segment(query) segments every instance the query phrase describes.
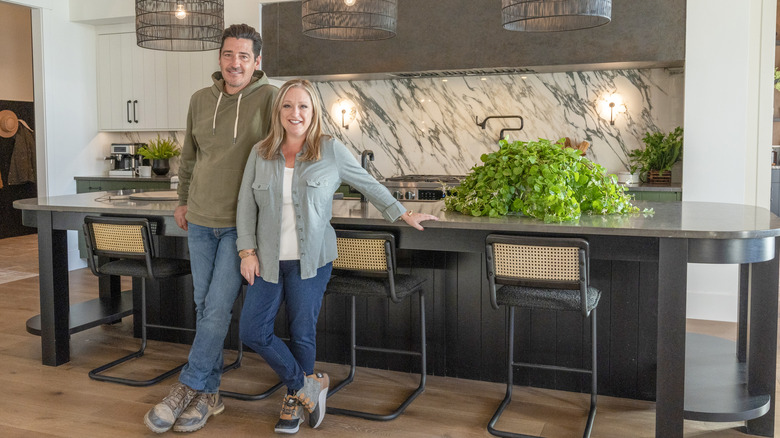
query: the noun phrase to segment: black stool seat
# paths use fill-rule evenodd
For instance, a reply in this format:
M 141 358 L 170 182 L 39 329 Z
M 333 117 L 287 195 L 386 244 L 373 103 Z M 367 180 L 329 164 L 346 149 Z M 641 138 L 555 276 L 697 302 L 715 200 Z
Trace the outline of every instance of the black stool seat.
M 499 305 L 513 306 L 517 307 L 572 311 L 581 311 L 582 307 L 580 290 L 534 288 L 530 287 L 512 286 L 508 285 L 500 287 L 496 292 L 496 299 Z M 589 312 L 594 309 L 597 305 L 601 295 L 601 291 L 592 287 L 587 287 L 586 291 L 586 304 L 585 308 Z
M 100 266 L 101 274 L 108 275 L 138 277 L 148 277 L 148 269 L 145 260 L 123 259 L 108 262 Z M 190 274 L 190 265 L 189 260 L 165 258 L 155 258 L 151 260 L 152 279 L 159 279 L 168 278 Z
M 361 296 L 374 296 L 386 298 L 391 296 L 388 280 L 381 278 L 362 277 L 354 275 L 342 275 L 333 276 L 328 284 L 327 292 L 335 294 Z M 402 299 L 415 293 L 422 285 L 426 279 L 406 274 L 395 274 L 394 282 L 395 294 L 398 299 Z
M 424 295 L 423 286 L 425 279 L 417 276 L 397 273 L 395 269 L 395 238 L 393 234 L 385 232 L 344 230 L 336 230 L 338 251 L 338 258 L 333 263 L 333 276 L 327 286 L 326 295 L 346 295 L 350 297 L 350 369 L 348 377 L 337 384 L 328 394 L 328 399 L 353 381 L 356 369 L 356 350 L 416 356 L 420 358 L 420 382 L 417 388 L 396 408 L 389 414 L 382 414 L 338 408 L 327 406 L 327 413 L 353 416 L 376 421 L 388 421 L 396 418 L 424 391 L 426 378 L 426 333 Z M 356 345 L 356 296 L 388 299 L 395 304 L 415 293 L 419 295 L 419 307 L 420 351 L 400 350 Z

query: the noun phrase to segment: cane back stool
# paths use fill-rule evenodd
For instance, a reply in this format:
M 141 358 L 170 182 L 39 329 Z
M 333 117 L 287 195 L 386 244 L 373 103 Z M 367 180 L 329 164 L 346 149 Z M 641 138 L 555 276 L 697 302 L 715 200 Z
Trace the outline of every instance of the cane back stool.
M 422 286 L 426 279 L 412 275 L 396 273 L 395 260 L 395 236 L 391 233 L 374 231 L 336 230 L 338 251 L 338 257 L 333 263 L 333 275 L 326 289 L 326 294 L 347 295 L 350 299 L 350 369 L 348 377 L 336 385 L 328 394 L 328 399 L 354 380 L 357 350 L 416 356 L 420 359 L 420 377 L 419 386 L 392 412 L 385 415 L 367 412 L 327 407 L 327 413 L 347 415 L 378 421 L 388 421 L 396 418 L 425 390 L 426 376 L 426 336 L 424 292 Z M 389 299 L 394 303 L 398 303 L 415 293 L 418 293 L 419 311 L 420 351 L 393 349 L 356 345 L 356 296 Z
M 133 386 L 148 386 L 159 382 L 178 372 L 185 364 L 180 365 L 148 380 L 138 380 L 100 374 L 131 359 L 143 356 L 147 343 L 147 327 L 183 331 L 194 331 L 193 329 L 146 323 L 146 280 L 157 280 L 182 276 L 190 274 L 189 260 L 183 259 L 156 257 L 156 250 L 152 240 L 153 230 L 152 224 L 158 225 L 146 218 L 134 217 L 86 216 L 83 227 L 88 252 L 87 263 L 96 276 L 128 276 L 141 279 L 141 306 L 140 310 L 141 324 L 141 345 L 139 350 L 94 369 L 89 372 L 89 377 L 95 380 L 113 382 Z
M 530 436 L 496 429 L 496 425 L 505 408 L 510 404 L 512 396 L 514 367 L 542 369 L 587 374 L 591 376 L 591 386 L 590 407 L 583 437 L 590 436 L 596 412 L 597 378 L 596 307 L 602 293 L 589 285 L 589 246 L 586 240 L 579 238 L 560 238 L 498 235 L 492 234 L 486 238 L 486 261 L 491 303 L 492 307 L 506 306 L 506 352 L 507 382 L 506 395 L 486 427 L 491 434 L 502 437 L 526 437 Z M 591 355 L 591 368 L 574 368 L 514 361 L 513 355 L 514 343 L 514 324 L 515 308 L 529 308 L 568 311 L 579 311 L 584 318 L 590 318 Z

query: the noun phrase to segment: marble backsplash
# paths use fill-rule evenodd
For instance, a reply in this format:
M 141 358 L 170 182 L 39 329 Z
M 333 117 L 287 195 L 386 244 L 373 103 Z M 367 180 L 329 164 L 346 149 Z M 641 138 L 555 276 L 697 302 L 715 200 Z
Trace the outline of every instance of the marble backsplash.
M 670 131 L 683 123 L 683 74 L 679 69 L 639 69 L 537 74 L 451 77 L 444 80 L 440 78 L 423 78 L 365 81 L 315 82 L 325 109 L 324 130 L 339 138 L 359 156 L 364 149 L 371 149 L 376 156 L 369 169 L 378 178 L 404 174 L 465 174 L 480 161 L 480 155 L 496 150 L 500 129 L 518 127 L 519 119 L 489 119 L 484 130 L 475 123 L 489 116 L 521 115 L 525 121 L 522 131 L 506 131 L 510 140 L 557 139 L 568 136 L 576 143 L 587 140 L 591 145 L 586 155 L 612 173 L 627 170 L 627 152 L 642 145 L 642 138 L 647 131 Z M 341 123 L 341 113 L 333 108 L 339 99 L 347 99 L 355 103 L 356 119 L 345 129 Z M 614 125 L 610 124 L 609 108 L 605 99 L 614 93 L 622 97 L 625 112 L 614 115 Z
M 475 123 L 489 116 L 521 115 L 524 121 L 522 131 L 507 131 L 509 140 L 558 139 L 569 136 L 575 144 L 585 140 L 591 143 L 586 155 L 612 173 L 627 170 L 627 153 L 642 145 L 642 138 L 647 131 L 670 131 L 683 123 L 684 76 L 680 70 L 658 69 L 639 69 L 537 74 L 451 77 L 445 81 L 439 78 L 396 79 L 392 80 L 315 82 L 324 109 L 323 130 L 343 141 L 358 158 L 365 148 L 374 151 L 375 160 L 369 163 L 370 172 L 379 179 L 403 174 L 460 175 L 468 173 L 473 166 L 481 163 L 480 155 L 496 150 L 500 130 L 518 126 L 520 121 L 513 119 L 489 119 L 484 130 Z M 339 99 L 347 99 L 355 103 L 356 119 L 345 129 L 341 124 L 341 113 L 333 108 Z M 625 112 L 614 115 L 614 125 L 610 124 L 605 97 L 619 93 L 625 106 Z M 117 137 L 102 142 L 124 141 L 142 142 L 155 137 L 156 132 L 131 132 L 121 136 L 117 133 L 103 133 Z M 159 133 L 181 140 L 183 132 Z M 178 160 L 173 160 L 172 173 L 176 172 Z

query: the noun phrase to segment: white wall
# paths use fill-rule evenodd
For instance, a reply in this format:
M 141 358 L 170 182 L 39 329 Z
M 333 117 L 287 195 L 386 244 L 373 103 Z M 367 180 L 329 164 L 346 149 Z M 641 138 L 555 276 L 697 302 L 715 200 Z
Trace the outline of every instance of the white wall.
M 0 99 L 4 100 L 33 102 L 33 70 L 32 61 L 31 16 L 29 8 L 0 2 L 0 41 L 4 42 L 0 65 Z
M 34 97 L 36 116 L 36 128 L 38 196 L 51 196 L 76 192 L 73 176 L 90 170 L 85 168 L 85 163 L 89 163 L 94 152 L 94 140 L 97 134 L 96 95 L 95 32 L 92 26 L 70 22 L 68 3 L 61 0 L 17 0 L 12 3 L 32 8 L 33 65 L 35 78 Z M 69 268 L 83 267 L 84 263 L 78 256 L 75 237 L 69 241 Z M 76 232 L 69 232 L 72 238 Z
M 776 0 L 750 0 L 739 2 L 728 0 L 687 0 L 685 87 L 685 147 L 683 201 L 721 202 L 755 205 L 768 208 L 771 171 L 769 156 L 772 128 L 772 68 L 774 61 Z M 688 318 L 736 321 L 737 295 L 737 266 L 724 267 L 691 264 L 688 273 Z

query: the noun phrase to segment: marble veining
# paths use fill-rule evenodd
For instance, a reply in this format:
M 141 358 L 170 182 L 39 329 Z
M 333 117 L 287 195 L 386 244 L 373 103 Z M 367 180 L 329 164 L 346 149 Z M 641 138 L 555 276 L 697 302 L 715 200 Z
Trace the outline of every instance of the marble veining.
M 373 150 L 376 157 L 369 170 L 378 178 L 404 174 L 464 174 L 480 162 L 480 155 L 496 150 L 500 129 L 517 127 L 519 122 L 512 119 L 490 119 L 483 131 L 474 120 L 499 115 L 521 115 L 524 120 L 524 130 L 506 132 L 509 140 L 557 139 L 568 136 L 576 143 L 587 140 L 591 145 L 586 155 L 613 174 L 627 169 L 627 153 L 642 145 L 642 138 L 647 131 L 670 131 L 683 123 L 683 74 L 665 69 L 632 69 L 519 75 L 467 76 L 446 78 L 422 78 L 366 81 L 339 81 L 315 83 L 324 107 L 324 130 L 340 139 L 358 155 L 365 149 Z M 348 99 L 356 104 L 358 118 L 346 129 L 341 126 L 341 115 L 330 110 L 338 99 Z M 615 116 L 615 125 L 609 124 L 609 112 L 602 99 L 613 93 L 621 94 L 627 111 Z

